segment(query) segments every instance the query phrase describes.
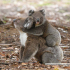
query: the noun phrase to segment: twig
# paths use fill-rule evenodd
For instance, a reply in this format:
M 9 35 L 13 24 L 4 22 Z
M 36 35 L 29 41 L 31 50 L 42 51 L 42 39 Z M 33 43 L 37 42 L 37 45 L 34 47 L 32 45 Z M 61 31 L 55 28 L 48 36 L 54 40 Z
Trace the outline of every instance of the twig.
M 0 44 L 0 46 L 5 45 L 5 46 L 8 45 L 14 45 L 12 44 Z
M 0 63 L 0 64 L 5 65 L 9 65 L 9 63 Z
M 5 45 L 5 46 L 14 45 L 19 45 L 21 44 L 0 44 L 0 46 L 4 46 Z
M 5 65 L 7 65 L 15 63 L 23 63 L 20 61 L 13 61 L 15 62 L 6 63 L 2 63 L 4 62 L 0 63 L 0 64 Z
M 70 63 L 45 63 L 45 65 L 70 65 Z

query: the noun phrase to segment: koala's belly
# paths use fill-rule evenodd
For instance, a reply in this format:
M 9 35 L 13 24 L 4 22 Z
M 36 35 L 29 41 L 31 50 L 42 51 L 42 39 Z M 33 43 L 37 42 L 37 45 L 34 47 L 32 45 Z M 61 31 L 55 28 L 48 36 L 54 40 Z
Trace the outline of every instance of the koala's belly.
M 27 33 L 21 32 L 20 33 L 20 38 L 19 36 L 21 44 L 21 45 L 25 47 L 28 35 L 27 37 Z

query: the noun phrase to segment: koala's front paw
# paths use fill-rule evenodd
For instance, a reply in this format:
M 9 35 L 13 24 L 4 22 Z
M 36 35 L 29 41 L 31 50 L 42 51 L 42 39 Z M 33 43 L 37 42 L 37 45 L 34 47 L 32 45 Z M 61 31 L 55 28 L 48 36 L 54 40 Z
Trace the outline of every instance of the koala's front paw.
M 33 23 L 33 17 L 30 16 L 29 18 L 28 16 L 24 22 L 24 28 L 29 29 L 32 27 Z
M 25 25 L 24 23 L 24 28 L 29 29 L 31 28 L 30 23 L 26 23 Z

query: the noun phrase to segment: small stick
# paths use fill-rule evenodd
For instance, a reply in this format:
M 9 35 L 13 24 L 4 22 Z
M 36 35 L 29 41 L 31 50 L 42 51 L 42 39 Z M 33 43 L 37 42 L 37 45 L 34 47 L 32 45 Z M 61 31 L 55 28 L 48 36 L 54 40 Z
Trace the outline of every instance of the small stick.
M 7 65 L 15 63 L 23 63 L 20 61 L 13 61 L 15 62 L 5 63 L 0 63 L 0 64 L 5 65 Z
M 45 63 L 45 65 L 70 65 L 70 63 Z
M 14 45 L 12 44 L 0 44 L 0 46 L 6 45 L 4 46 L 9 45 Z

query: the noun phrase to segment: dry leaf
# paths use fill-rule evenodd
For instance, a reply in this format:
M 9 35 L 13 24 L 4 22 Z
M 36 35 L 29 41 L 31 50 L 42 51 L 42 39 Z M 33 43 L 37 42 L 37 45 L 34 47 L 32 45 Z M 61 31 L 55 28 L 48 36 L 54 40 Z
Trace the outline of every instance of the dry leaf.
M 27 65 L 27 63 L 22 63 L 22 65 Z

